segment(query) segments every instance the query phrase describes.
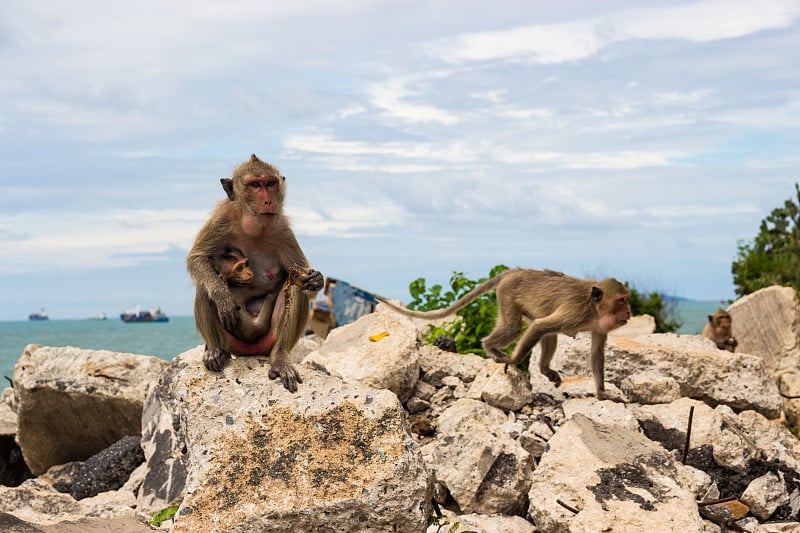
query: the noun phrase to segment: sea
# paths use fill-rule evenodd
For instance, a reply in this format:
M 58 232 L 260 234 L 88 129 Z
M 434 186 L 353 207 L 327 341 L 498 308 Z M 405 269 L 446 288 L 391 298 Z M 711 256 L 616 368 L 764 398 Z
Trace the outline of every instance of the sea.
M 168 361 L 187 350 L 204 343 L 197 332 L 193 316 L 170 316 L 169 322 L 137 323 L 126 323 L 117 318 L 109 318 L 105 320 L 88 320 L 84 319 L 35 321 L 0 321 L 0 376 L 13 377 L 14 366 L 27 345 L 33 343 L 48 346 L 72 346 L 88 349 L 105 350 L 155 356 Z M 673 314 L 682 324 L 677 333 L 686 334 L 699 334 L 707 321 L 707 316 L 715 311 L 720 305 L 720 301 L 691 301 L 679 300 L 669 303 L 674 306 Z M 4 384 L 0 382 L 0 390 Z

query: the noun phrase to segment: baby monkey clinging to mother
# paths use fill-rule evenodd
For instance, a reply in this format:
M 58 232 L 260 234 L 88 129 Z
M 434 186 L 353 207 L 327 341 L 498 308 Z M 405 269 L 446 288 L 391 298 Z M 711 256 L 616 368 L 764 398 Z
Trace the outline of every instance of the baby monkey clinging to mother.
M 601 281 L 580 279 L 549 270 L 512 269 L 501 273 L 481 284 L 447 308 L 428 312 L 414 311 L 396 305 L 383 298 L 378 298 L 393 309 L 408 316 L 427 319 L 442 318 L 456 312 L 491 290 L 496 289 L 498 313 L 494 330 L 482 340 L 484 351 L 497 362 L 516 365 L 541 341 L 540 372 L 558 387 L 561 381 L 560 375 L 549 367 L 557 345 L 557 333 L 573 336 L 582 331 L 590 331 L 592 336 L 591 349 L 591 365 L 598 398 L 605 397 L 604 376 L 604 349 L 608 333 L 625 324 L 630 319 L 629 290 L 616 279 L 608 278 Z M 519 339 L 511 356 L 500 351 Z M 531 322 L 521 339 L 523 317 Z

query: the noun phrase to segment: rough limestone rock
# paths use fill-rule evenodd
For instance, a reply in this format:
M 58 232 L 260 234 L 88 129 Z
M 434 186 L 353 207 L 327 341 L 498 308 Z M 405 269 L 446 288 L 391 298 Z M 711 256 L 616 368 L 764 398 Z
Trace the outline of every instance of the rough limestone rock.
M 565 418 L 569 419 L 577 414 L 581 414 L 604 426 L 617 426 L 625 428 L 632 431 L 639 432 L 640 428 L 639 424 L 635 416 L 628 410 L 624 404 L 608 400 L 598 400 L 595 398 L 579 398 L 565 401 L 562 405 Z
M 659 445 L 649 440 L 640 433 L 617 426 L 604 426 L 577 413 L 561 427 L 549 442 L 550 449 L 542 457 L 531 484 L 529 516 L 541 531 L 587 532 L 592 531 L 613 531 L 617 533 L 638 533 L 646 531 L 683 533 L 703 530 L 703 522 L 699 516 L 694 494 L 689 488 L 693 483 L 692 474 Z M 577 510 L 576 515 L 559 504 L 559 500 Z
M 792 371 L 787 371 L 781 374 L 778 380 L 779 388 L 782 394 L 787 396 L 783 398 L 783 409 L 787 422 L 794 427 L 800 427 L 800 369 Z
M 443 533 L 448 532 L 457 525 L 455 532 L 494 533 L 535 533 L 536 529 L 530 522 L 519 516 L 493 515 L 470 514 L 466 515 L 458 515 L 443 509 L 444 517 L 440 519 L 438 525 L 434 524 L 428 527 L 425 533 Z
M 773 472 L 769 472 L 753 480 L 749 485 L 741 497 L 741 501 L 750 507 L 750 512 L 756 517 L 761 520 L 767 520 L 778 507 L 789 502 L 789 496 L 785 490 L 786 488 L 783 477 Z
M 725 404 L 738 411 L 752 409 L 770 418 L 778 418 L 782 403 L 776 385 L 761 357 L 738 352 L 732 353 L 716 349 L 710 340 L 697 336 L 680 336 L 673 334 L 654 334 L 631 339 L 623 337 L 609 337 L 605 352 L 605 367 L 606 381 L 619 385 L 625 379 L 635 374 L 654 373 L 674 379 L 680 386 L 681 395 L 705 401 L 711 405 Z M 564 375 L 590 375 L 589 358 L 590 337 L 579 335 L 576 340 L 559 334 L 558 345 L 552 366 Z
M 737 415 L 725 406 L 719 406 L 715 409 L 699 401 L 686 398 L 682 398 L 669 404 L 641 406 L 632 408 L 641 426 L 648 437 L 660 443 L 668 449 L 682 451 L 684 448 L 690 410 L 694 406 L 690 444 L 690 459 L 694 458 L 695 452 L 704 448 L 709 449 L 714 460 L 717 464 L 736 472 L 744 473 L 750 468 L 750 460 L 758 454 L 750 439 L 745 438 L 739 427 Z
M 769 371 L 776 373 L 786 369 L 795 369 L 800 367 L 800 308 L 795 290 L 789 287 L 772 286 L 743 297 L 732 304 L 728 309 L 732 319 L 732 332 L 738 343 L 736 351 L 760 356 L 764 358 Z
M 669 403 L 680 398 L 681 395 L 680 386 L 676 380 L 671 377 L 662 375 L 655 372 L 644 372 L 637 374 L 633 374 L 621 380 L 620 388 L 625 394 L 630 401 L 642 404 L 658 404 Z
M 303 370 L 303 382 L 296 393 L 290 393 L 279 382 L 268 379 L 269 361 L 262 357 L 241 357 L 232 361 L 221 373 L 210 373 L 202 366 L 202 348 L 178 355 L 152 392 L 143 424 L 154 442 L 144 444 L 149 468 L 159 470 L 159 460 L 172 461 L 183 456 L 186 495 L 179 507 L 174 532 L 206 531 L 258 532 L 400 532 L 423 531 L 430 511 L 431 483 L 417 446 L 408 433 L 404 411 L 394 393 L 353 385 L 309 368 Z M 140 500 L 169 483 L 175 491 L 180 481 L 150 478 L 141 489 Z
M 656 324 L 653 316 L 645 314 L 631 317 L 627 324 L 610 332 L 608 336 L 636 337 L 643 335 L 653 334 L 655 332 Z
M 465 383 L 472 383 L 480 372 L 491 372 L 494 362 L 472 354 L 458 354 L 444 351 L 431 345 L 426 345 L 419 348 L 419 365 L 422 372 L 424 381 L 436 388 L 443 387 L 442 379 L 451 376 L 455 376 Z
M 506 365 L 487 361 L 483 371 L 478 373 L 467 392 L 466 397 L 481 400 L 492 406 L 508 411 L 516 411 L 533 401 L 534 397 L 529 379 L 516 367 L 506 367 Z
M 422 451 L 429 469 L 434 472 L 436 480 L 446 488 L 463 513 L 500 514 L 514 515 L 524 513 L 527 506 L 527 497 L 533 461 L 529 453 L 502 428 L 508 418 L 502 411 L 479 401 L 465 398 L 458 400 L 440 414 L 438 419 L 437 438 L 423 447 Z
M 169 363 L 155 357 L 105 351 L 87 350 L 71 347 L 48 347 L 29 345 L 25 349 L 14 369 L 14 389 L 18 404 L 18 429 L 17 438 L 26 462 L 34 474 L 42 473 L 51 466 L 75 460 L 83 460 L 104 449 L 125 436 L 141 434 L 142 407 L 148 388 Z
M 347 382 L 360 384 L 368 387 L 392 390 L 403 403 L 410 397 L 419 375 L 417 344 L 417 331 L 410 320 L 397 314 L 382 314 L 372 313 L 361 317 L 353 323 L 332 330 L 322 345 L 305 357 L 304 364 L 340 377 Z

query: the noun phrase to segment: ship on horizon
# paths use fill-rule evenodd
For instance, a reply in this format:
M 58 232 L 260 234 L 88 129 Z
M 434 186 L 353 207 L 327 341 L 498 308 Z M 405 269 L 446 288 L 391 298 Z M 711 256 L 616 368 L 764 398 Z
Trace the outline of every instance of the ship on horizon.
M 45 321 L 50 319 L 44 308 L 41 308 L 38 312 L 30 313 L 28 317 L 30 321 Z
M 131 323 L 164 322 L 168 322 L 169 320 L 168 316 L 157 306 L 148 310 L 141 310 L 139 305 L 137 305 L 134 311 L 126 311 L 120 314 L 120 318 L 123 322 Z

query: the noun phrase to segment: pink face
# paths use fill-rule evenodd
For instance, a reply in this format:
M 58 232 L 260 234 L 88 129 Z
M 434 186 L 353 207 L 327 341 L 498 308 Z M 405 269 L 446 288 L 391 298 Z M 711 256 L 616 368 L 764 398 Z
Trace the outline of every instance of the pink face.
M 257 214 L 275 214 L 279 209 L 280 200 L 279 197 L 279 178 L 273 176 L 263 175 L 248 176 L 244 179 L 244 183 L 246 199 L 248 205 L 253 212 Z
M 617 317 L 618 325 L 622 326 L 627 323 L 631 316 L 631 312 L 629 302 L 629 294 L 625 294 L 616 297 L 614 302 L 615 316 Z

